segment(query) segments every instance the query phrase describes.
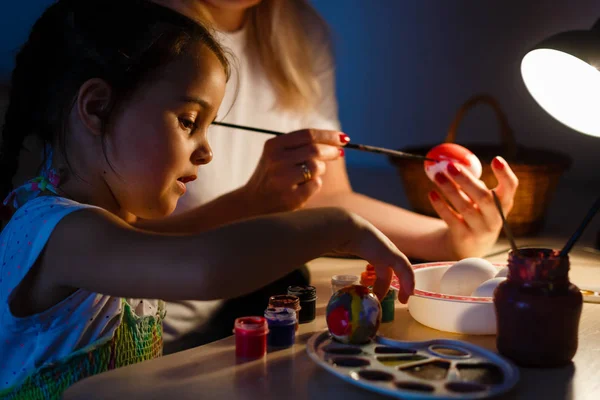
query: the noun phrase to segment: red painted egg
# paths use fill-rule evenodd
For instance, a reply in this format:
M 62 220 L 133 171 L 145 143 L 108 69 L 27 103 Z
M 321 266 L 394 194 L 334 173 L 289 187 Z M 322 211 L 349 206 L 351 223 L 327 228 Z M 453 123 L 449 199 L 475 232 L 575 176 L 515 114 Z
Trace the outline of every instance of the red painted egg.
M 380 325 L 382 316 L 381 305 L 378 299 L 367 287 L 359 285 L 350 285 L 335 292 L 330 299 L 326 308 L 326 320 L 329 331 L 333 338 L 342 343 L 363 344 L 372 340 L 375 336 Z
M 482 166 L 477 156 L 465 147 L 452 143 L 445 143 L 434 147 L 427 153 L 426 157 L 437 160 L 437 162 L 431 161 L 425 161 L 424 164 L 425 171 L 428 177 L 433 181 L 436 174 L 439 172 L 443 173 L 447 171 L 447 167 L 450 162 L 457 164 L 467 169 L 475 178 L 480 179 L 482 172 Z

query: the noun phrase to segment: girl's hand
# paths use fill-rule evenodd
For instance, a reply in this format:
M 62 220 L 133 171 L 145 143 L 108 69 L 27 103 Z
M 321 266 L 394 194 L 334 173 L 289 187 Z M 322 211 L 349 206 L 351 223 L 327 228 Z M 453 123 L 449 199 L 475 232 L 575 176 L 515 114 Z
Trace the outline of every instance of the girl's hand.
M 349 140 L 348 136 L 338 131 L 333 131 L 310 129 L 305 129 L 269 139 L 265 144 L 262 156 L 255 171 L 245 186 L 241 189 L 245 197 L 258 214 L 285 211 L 291 211 L 302 207 L 308 199 L 319 191 L 322 185 L 321 177 L 326 171 L 326 161 L 336 160 L 344 155 L 341 146 L 345 145 Z
M 374 266 L 377 277 L 374 285 L 373 290 L 381 301 L 388 292 L 394 272 L 399 279 L 400 283 L 400 289 L 398 295 L 399 302 L 407 303 L 409 296 L 413 294 L 415 285 L 414 276 L 414 272 L 408 259 L 384 234 L 363 218 L 355 214 L 350 213 L 350 218 L 352 222 L 352 229 L 351 239 L 344 244 L 341 248 L 335 249 L 335 252 L 355 255 L 365 260 Z
M 502 228 L 502 221 L 494 201 L 492 192 L 479 180 L 459 165 L 450 163 L 445 174 L 439 173 L 435 176 L 436 184 L 454 208 L 454 210 L 442 199 L 436 191 L 432 191 L 429 195 L 431 203 L 439 215 L 447 223 L 446 243 L 449 247 L 449 252 L 459 259 L 471 256 L 483 256 L 495 243 Z M 513 207 L 513 200 L 518 184 L 517 178 L 505 160 L 500 157 L 496 157 L 491 164 L 493 172 L 499 182 L 495 190 L 506 216 Z

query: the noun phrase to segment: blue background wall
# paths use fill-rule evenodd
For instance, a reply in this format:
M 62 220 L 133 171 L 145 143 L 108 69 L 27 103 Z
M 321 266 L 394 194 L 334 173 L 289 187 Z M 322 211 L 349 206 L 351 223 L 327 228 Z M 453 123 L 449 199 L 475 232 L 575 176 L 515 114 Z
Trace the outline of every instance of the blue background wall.
M 331 25 L 336 38 L 338 94 L 342 125 L 354 142 L 393 147 L 436 143 L 442 140 L 459 105 L 474 93 L 485 91 L 495 95 L 507 112 L 519 143 L 565 151 L 576 159 L 568 175 L 570 179 L 600 184 L 600 140 L 571 132 L 543 112 L 527 93 L 520 76 L 519 63 L 525 51 L 543 37 L 563 30 L 589 28 L 600 15 L 600 2 L 592 0 L 576 0 L 556 2 L 541 0 L 515 1 L 511 0 L 313 0 L 313 3 Z M 25 39 L 32 23 L 51 0 L 4 1 L 0 6 L 0 82 L 8 79 L 15 51 Z M 476 107 L 459 130 L 459 141 L 484 141 L 497 143 L 498 136 L 493 112 L 484 107 Z M 348 151 L 348 164 L 391 169 L 385 157 Z
M 592 180 L 600 187 L 600 139 L 577 134 L 564 127 L 542 111 L 526 91 L 520 75 L 520 60 L 527 50 L 542 38 L 564 30 L 589 28 L 600 15 L 600 2 L 589 0 L 551 2 L 542 0 L 513 1 L 441 0 L 317 0 L 313 2 L 332 27 L 336 35 L 338 92 L 342 125 L 354 141 L 394 147 L 435 143 L 443 139 L 458 107 L 473 93 L 488 92 L 496 96 L 507 114 L 520 144 L 566 151 L 576 159 L 568 177 L 580 180 Z M 458 140 L 499 142 L 494 114 L 487 107 L 475 107 L 459 130 Z M 387 160 L 379 156 L 353 153 L 348 156 L 350 162 L 387 166 Z

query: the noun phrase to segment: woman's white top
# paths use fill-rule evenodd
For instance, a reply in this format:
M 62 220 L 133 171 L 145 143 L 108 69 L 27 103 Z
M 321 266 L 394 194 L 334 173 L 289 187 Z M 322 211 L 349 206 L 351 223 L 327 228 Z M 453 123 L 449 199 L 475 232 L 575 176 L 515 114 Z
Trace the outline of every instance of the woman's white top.
M 246 46 L 246 30 L 243 29 L 234 33 L 218 33 L 220 42 L 235 55 L 231 78 L 227 85 L 225 95 L 217 117 L 219 121 L 262 128 L 286 133 L 305 128 L 313 128 L 339 130 L 337 103 L 335 95 L 335 74 L 333 61 L 328 49 L 312 54 L 307 54 L 307 62 L 314 62 L 321 86 L 322 94 L 317 107 L 311 113 L 297 114 L 277 108 L 275 92 L 261 65 L 251 65 Z M 254 171 L 260 158 L 265 141 L 269 139 L 271 135 L 252 132 L 212 125 L 209 130 L 209 141 L 214 157 L 210 163 L 199 168 L 198 179 L 187 184 L 187 193 L 179 202 L 176 213 L 191 209 L 241 187 L 246 183 Z M 199 331 L 219 307 L 223 301 L 218 300 L 209 302 L 185 301 L 168 303 L 164 331 L 164 340 L 173 340 L 191 331 Z

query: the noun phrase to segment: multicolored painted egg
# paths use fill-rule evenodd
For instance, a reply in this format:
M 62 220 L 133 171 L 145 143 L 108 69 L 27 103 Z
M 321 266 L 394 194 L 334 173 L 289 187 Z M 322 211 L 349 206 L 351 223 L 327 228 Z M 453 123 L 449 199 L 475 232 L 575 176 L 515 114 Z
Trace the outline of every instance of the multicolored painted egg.
M 326 320 L 329 331 L 333 338 L 343 343 L 350 344 L 363 344 L 368 342 L 375 337 L 381 322 L 382 314 L 381 304 L 377 298 L 367 287 L 360 285 L 352 285 L 343 288 L 334 293 L 329 302 L 326 309 Z
M 433 181 L 435 176 L 438 172 L 443 172 L 447 171 L 447 167 L 450 162 L 461 165 L 468 170 L 475 178 L 480 179 L 482 172 L 482 166 L 480 161 L 474 153 L 462 146 L 452 143 L 444 143 L 432 148 L 425 157 L 437 160 L 437 162 L 431 161 L 425 161 L 424 164 L 425 171 L 428 177 Z

